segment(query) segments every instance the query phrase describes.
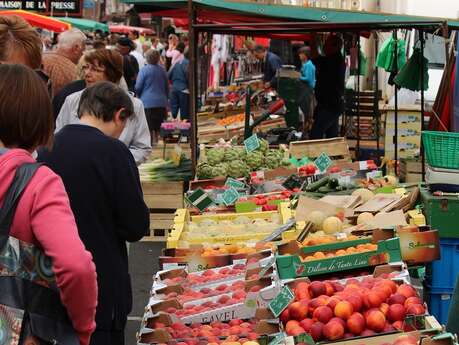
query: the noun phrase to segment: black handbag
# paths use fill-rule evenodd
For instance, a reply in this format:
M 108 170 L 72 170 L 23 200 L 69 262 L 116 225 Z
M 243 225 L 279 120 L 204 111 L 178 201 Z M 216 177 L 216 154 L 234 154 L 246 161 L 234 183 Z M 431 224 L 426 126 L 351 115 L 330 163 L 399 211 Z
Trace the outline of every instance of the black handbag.
M 79 339 L 71 324 L 65 308 L 62 304 L 52 268 L 52 262 L 39 247 L 10 236 L 10 230 L 17 206 L 23 191 L 39 167 L 39 163 L 26 163 L 17 168 L 13 181 L 6 194 L 3 205 L 0 209 L 0 345 L 43 345 L 48 344 L 79 345 Z

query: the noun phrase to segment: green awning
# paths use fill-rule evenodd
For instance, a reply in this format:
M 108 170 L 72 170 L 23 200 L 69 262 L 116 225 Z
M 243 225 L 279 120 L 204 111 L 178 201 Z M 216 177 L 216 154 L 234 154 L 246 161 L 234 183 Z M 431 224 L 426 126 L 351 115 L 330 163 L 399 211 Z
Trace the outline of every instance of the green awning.
M 81 30 L 90 31 L 100 30 L 105 32 L 109 32 L 109 28 L 107 24 L 102 23 L 95 21 L 87 19 L 80 18 L 66 17 L 56 17 L 56 19 L 69 23 L 74 27 L 75 27 Z
M 346 24 L 350 27 L 353 25 L 366 25 L 368 30 L 382 28 L 392 28 L 398 25 L 401 27 L 423 27 L 428 26 L 428 23 L 440 23 L 446 21 L 451 29 L 459 29 L 459 21 L 442 18 L 416 16 L 358 11 L 351 11 L 287 5 L 270 5 L 251 2 L 241 2 L 222 0 L 193 0 L 194 4 L 199 8 L 204 8 L 216 11 L 220 10 L 226 13 L 230 12 L 242 15 L 266 18 L 267 20 L 278 21 L 316 22 L 326 24 Z M 121 0 L 125 3 L 134 4 L 142 12 L 149 12 L 161 10 L 183 8 L 187 6 L 188 0 Z

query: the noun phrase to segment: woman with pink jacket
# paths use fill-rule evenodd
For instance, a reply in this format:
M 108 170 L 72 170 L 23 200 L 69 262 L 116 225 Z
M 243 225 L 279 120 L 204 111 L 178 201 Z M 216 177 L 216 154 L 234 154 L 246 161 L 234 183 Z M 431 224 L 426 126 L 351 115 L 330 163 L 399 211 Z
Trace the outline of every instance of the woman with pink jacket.
M 87 345 L 95 328 L 95 316 L 97 296 L 97 286 L 95 268 L 91 255 L 85 248 L 79 237 L 75 221 L 64 186 L 60 178 L 46 166 L 40 166 L 21 195 L 10 229 L 9 236 L 31 244 L 41 249 L 52 261 L 52 267 L 62 303 L 65 307 L 71 323 L 79 338 L 80 345 Z M 0 65 L 0 139 L 0 209 L 4 203 L 5 195 L 12 182 L 17 169 L 22 164 L 35 162 L 32 154 L 38 146 L 49 145 L 54 128 L 51 103 L 44 84 L 32 69 L 20 65 Z

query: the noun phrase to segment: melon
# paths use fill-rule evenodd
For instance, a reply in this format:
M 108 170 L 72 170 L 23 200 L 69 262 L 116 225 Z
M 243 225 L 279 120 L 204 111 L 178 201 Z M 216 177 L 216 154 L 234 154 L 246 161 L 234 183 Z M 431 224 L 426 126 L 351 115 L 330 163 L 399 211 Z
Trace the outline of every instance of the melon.
M 323 231 L 327 234 L 333 234 L 342 230 L 343 226 L 343 224 L 341 220 L 337 217 L 327 217 L 323 222 L 322 227 Z
M 374 218 L 373 214 L 368 212 L 364 212 L 360 214 L 359 215 L 357 219 L 357 225 L 362 224 L 367 224 L 371 222 Z
M 384 180 L 390 185 L 392 186 L 396 186 L 398 183 L 397 178 L 394 176 L 390 175 L 386 175 L 385 177 L 384 175 Z
M 356 189 L 352 194 L 354 196 L 360 196 L 363 202 L 364 203 L 368 201 L 374 197 L 374 196 L 373 192 L 365 188 L 358 188 L 360 189 Z
M 323 212 L 316 210 L 314 211 L 313 211 L 307 215 L 306 220 L 312 222 L 314 225 L 315 230 L 319 230 L 321 227 L 323 223 L 326 218 L 326 216 Z

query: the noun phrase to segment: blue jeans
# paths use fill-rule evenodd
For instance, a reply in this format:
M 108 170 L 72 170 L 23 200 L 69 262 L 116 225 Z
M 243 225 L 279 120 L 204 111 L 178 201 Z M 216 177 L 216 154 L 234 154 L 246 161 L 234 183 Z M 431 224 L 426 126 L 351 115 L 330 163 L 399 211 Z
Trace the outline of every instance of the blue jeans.
M 180 109 L 181 119 L 189 119 L 189 94 L 184 92 L 173 89 L 172 89 L 170 97 L 171 113 L 173 117 L 173 118 L 177 118 L 177 116 Z
M 339 133 L 339 118 L 342 112 L 341 107 L 325 107 L 318 104 L 315 110 L 314 119 L 311 131 L 310 139 L 316 139 L 331 138 L 338 137 Z

